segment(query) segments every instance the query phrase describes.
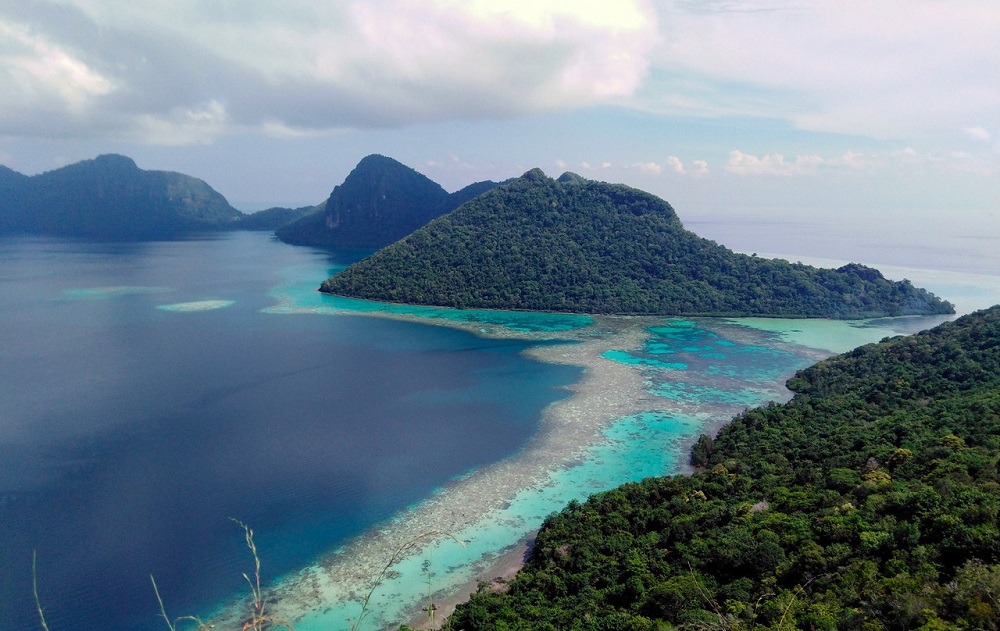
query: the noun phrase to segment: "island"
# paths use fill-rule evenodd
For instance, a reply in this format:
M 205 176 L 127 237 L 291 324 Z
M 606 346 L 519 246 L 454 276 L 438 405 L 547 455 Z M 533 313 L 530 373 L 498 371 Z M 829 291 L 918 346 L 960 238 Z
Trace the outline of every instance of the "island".
M 891 282 L 875 269 L 852 263 L 835 270 L 736 253 L 685 229 L 671 205 L 654 195 L 623 185 L 592 181 L 567 172 L 556 181 L 535 168 L 519 178 L 484 193 L 321 283 L 320 292 L 384 302 L 453 307 L 603 314 L 652 315 L 810 317 L 848 319 L 955 312 L 951 304 L 905 281 Z
M 180 238 L 195 232 L 237 228 L 244 215 L 230 205 L 223 196 L 202 180 L 176 172 L 142 170 L 130 157 L 108 154 L 29 177 L 6 168 L 0 168 L 0 233 L 48 234 L 64 237 L 135 241 Z

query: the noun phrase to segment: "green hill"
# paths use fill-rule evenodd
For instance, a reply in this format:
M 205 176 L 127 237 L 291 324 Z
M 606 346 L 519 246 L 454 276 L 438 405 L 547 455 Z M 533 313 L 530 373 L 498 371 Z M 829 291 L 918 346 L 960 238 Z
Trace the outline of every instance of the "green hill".
M 324 282 L 320 291 L 380 301 L 460 307 L 627 314 L 744 315 L 848 318 L 953 312 L 951 305 L 906 282 L 888 282 L 878 271 L 858 265 L 831 270 L 738 254 L 686 230 L 669 204 L 655 196 L 626 186 L 589 181 L 571 173 L 553 181 L 536 168 L 510 183 L 476 197 L 459 208 Z
M 425 176 L 393 159 L 379 155 L 369 155 L 361 160 L 340 186 L 336 186 L 320 212 L 310 214 L 295 222 L 278 229 L 276 233 L 279 239 L 291 244 L 304 245 L 362 248 L 380 248 L 404 237 L 436 217 L 448 212 L 480 193 L 497 185 L 491 182 L 477 183 L 451 194 Z
M 653 478 L 600 494 L 549 517 L 537 537 L 531 558 L 504 594 L 482 589 L 450 619 L 452 629 L 638 629 L 995 630 L 1000 628 L 1000 306 L 918 334 L 868 345 L 805 369 L 787 383 L 796 394 L 791 402 L 748 411 L 723 428 L 714 440 L 703 435 L 693 450 L 692 461 L 702 471 L 693 475 Z
M 130 158 L 118 155 L 104 155 L 31 177 L 12 177 L 10 170 L 0 175 L 0 231 L 37 233 L 76 237 L 133 240 L 171 238 L 195 231 L 234 227 L 243 215 L 229 205 L 225 198 L 202 180 L 174 172 L 140 170 Z

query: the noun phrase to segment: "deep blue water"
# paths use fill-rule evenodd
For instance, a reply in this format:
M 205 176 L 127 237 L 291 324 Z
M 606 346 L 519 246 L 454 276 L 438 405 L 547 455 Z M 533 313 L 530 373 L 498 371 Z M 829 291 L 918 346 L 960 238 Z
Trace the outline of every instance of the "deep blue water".
M 297 268 L 331 269 L 357 255 L 286 246 L 259 234 L 233 234 L 206 240 L 141 244 L 96 244 L 32 238 L 0 240 L 0 629 L 38 628 L 31 588 L 31 555 L 36 549 L 39 592 L 51 630 L 164 629 L 148 576 L 153 574 L 171 615 L 206 614 L 210 606 L 246 588 L 241 572 L 253 572 L 240 529 L 227 518 L 235 517 L 253 526 L 267 578 L 297 569 L 337 543 L 388 517 L 459 474 L 516 453 L 536 429 L 541 410 L 579 376 L 576 369 L 525 360 L 522 342 L 486 340 L 451 329 L 365 317 L 261 313 L 275 302 L 268 294 Z M 217 306 L 207 310 L 164 310 L 163 305 Z

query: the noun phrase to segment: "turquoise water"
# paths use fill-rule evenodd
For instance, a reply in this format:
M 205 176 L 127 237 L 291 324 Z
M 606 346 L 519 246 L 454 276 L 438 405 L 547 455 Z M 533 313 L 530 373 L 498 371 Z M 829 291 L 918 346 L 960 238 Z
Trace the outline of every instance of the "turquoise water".
M 487 514 L 474 526 L 452 533 L 464 546 L 447 536 L 436 537 L 428 547 L 392 567 L 393 575 L 376 593 L 370 604 L 371 615 L 366 619 L 371 628 L 393 628 L 406 619 L 407 612 L 416 604 L 427 601 L 429 577 L 431 590 L 436 591 L 479 578 L 488 580 L 492 577 L 481 574 L 481 560 L 509 547 L 540 527 L 545 518 L 574 500 L 581 501 L 593 494 L 621 484 L 671 472 L 683 465 L 686 459 L 685 444 L 702 429 L 704 420 L 687 416 L 648 412 L 621 418 L 601 432 L 599 443 L 575 455 L 568 463 L 557 467 L 536 484 L 519 490 L 509 500 L 504 508 Z M 324 611 L 295 622 L 297 631 L 327 631 L 344 627 L 343 620 L 357 618 L 362 610 L 360 604 L 356 601 L 329 605 Z
M 416 531 L 406 514 L 429 515 L 458 509 L 448 506 L 448 497 L 460 497 L 463 484 L 501 500 L 502 507 L 486 510 L 470 525 L 450 533 L 465 545 L 443 536 L 393 566 L 390 578 L 377 590 L 370 605 L 368 623 L 377 628 L 397 625 L 428 599 L 428 591 L 446 591 L 481 576 L 485 561 L 536 531 L 546 516 L 563 508 L 570 500 L 583 500 L 591 494 L 646 477 L 673 473 L 687 469 L 687 446 L 707 428 L 716 427 L 746 408 L 790 397 L 782 384 L 789 375 L 826 355 L 912 329 L 927 328 L 943 319 L 901 319 L 861 322 L 748 319 L 697 319 L 665 318 L 646 328 L 648 336 L 640 349 L 609 349 L 600 354 L 603 360 L 627 365 L 643 375 L 648 410 L 609 420 L 574 453 L 557 453 L 542 476 L 514 489 L 504 484 L 502 471 L 491 481 L 489 468 L 468 477 L 458 478 L 380 528 Z M 271 294 L 279 303 L 267 310 L 272 313 L 312 313 L 334 315 L 365 313 L 480 325 L 494 335 L 503 327 L 513 334 L 524 331 L 544 334 L 531 339 L 542 342 L 546 332 L 600 336 L 587 316 L 440 309 L 382 304 L 318 295 L 312 282 L 319 269 L 283 269 L 287 277 Z M 304 606 L 294 624 L 299 631 L 318 631 L 345 627 L 342 621 L 359 616 L 360 604 L 346 593 L 357 586 L 326 585 L 323 603 Z M 516 469 L 522 459 L 536 458 L 530 442 L 524 453 L 511 456 L 505 463 Z M 295 582 L 308 580 L 298 574 L 278 583 L 293 593 Z M 350 545 L 339 553 L 349 560 L 353 551 Z M 322 563 L 337 564 L 337 554 Z M 460 507 L 474 512 L 480 508 L 471 505 Z
M 594 319 L 587 315 L 466 309 L 393 304 L 347 298 L 318 292 L 316 279 L 329 277 L 344 267 L 321 268 L 315 266 L 288 268 L 281 271 L 287 279 L 269 293 L 279 304 L 269 309 L 272 313 L 309 311 L 331 314 L 375 314 L 412 316 L 426 319 L 499 326 L 511 331 L 526 332 L 557 332 L 577 330 L 592 325 Z

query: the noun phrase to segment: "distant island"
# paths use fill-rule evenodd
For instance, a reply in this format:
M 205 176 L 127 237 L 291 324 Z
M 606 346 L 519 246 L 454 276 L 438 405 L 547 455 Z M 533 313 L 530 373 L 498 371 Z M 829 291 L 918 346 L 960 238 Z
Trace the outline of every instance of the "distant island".
M 277 230 L 277 237 L 284 242 L 299 245 L 377 249 L 390 244 L 408 235 L 433 219 L 451 211 L 470 199 L 497 186 L 497 183 L 488 181 L 475 183 L 451 194 L 427 177 L 389 157 L 374 154 L 364 157 L 347 177 L 315 211 Z
M 749 410 L 725 426 L 715 439 L 703 435 L 691 453 L 698 474 L 654 478 L 622 486 L 570 505 L 544 522 L 526 566 L 499 594 L 484 586 L 453 614 L 444 628 L 469 630 L 582 628 L 601 629 L 998 629 L 1000 609 L 1000 307 L 993 307 L 919 334 L 871 344 L 804 369 L 787 383 L 796 394 L 789 403 Z
M 952 305 L 905 281 L 891 282 L 874 269 L 851 263 L 835 271 L 739 254 L 686 230 L 670 205 L 654 195 L 625 186 L 587 180 L 569 172 L 555 181 L 536 168 L 516 180 L 482 194 L 395 243 L 321 283 L 322 292 L 377 301 L 453 307 L 614 314 L 811 317 L 846 319 L 955 312 Z
M 423 175 L 393 159 L 376 154 L 363 158 L 341 185 L 335 186 L 328 199 L 316 205 L 297 207 L 275 207 L 248 214 L 233 208 L 226 199 L 203 180 L 176 172 L 142 170 L 127 156 L 108 154 L 30 177 L 0 165 L 0 234 L 44 234 L 74 238 L 133 241 L 184 238 L 198 232 L 228 230 L 276 231 L 278 238 L 289 244 L 374 250 L 401 239 L 434 218 L 453 210 L 473 197 L 498 186 L 495 181 L 476 182 L 451 194 Z
M 120 240 L 141 240 L 174 238 L 197 231 L 237 228 L 244 214 L 229 205 L 226 199 L 202 180 L 175 172 L 142 170 L 128 157 L 109 154 L 30 177 L 5 168 L 0 169 L 0 233 L 33 233 L 72 237 Z

